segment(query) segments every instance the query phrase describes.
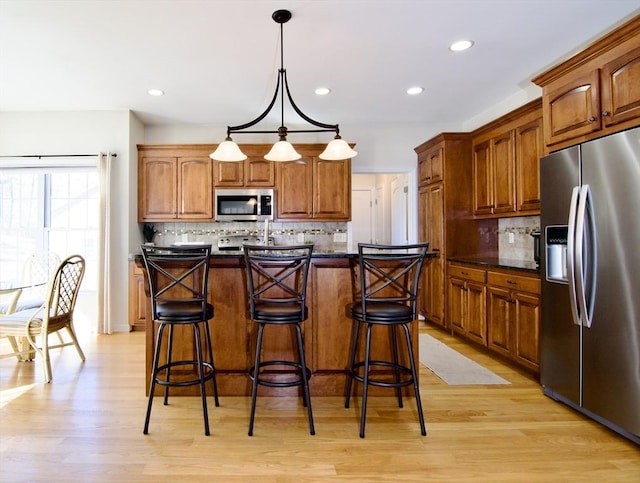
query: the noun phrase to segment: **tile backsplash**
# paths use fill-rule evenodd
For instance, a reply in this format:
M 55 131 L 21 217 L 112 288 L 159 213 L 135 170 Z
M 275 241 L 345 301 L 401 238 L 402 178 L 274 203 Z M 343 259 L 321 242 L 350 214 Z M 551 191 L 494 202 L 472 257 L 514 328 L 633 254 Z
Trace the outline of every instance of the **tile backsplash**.
M 530 216 L 524 217 L 502 218 L 498 220 L 498 245 L 500 258 L 520 260 L 533 261 L 534 240 L 530 233 L 540 229 L 540 216 Z
M 219 222 L 215 223 L 152 223 L 157 233 L 153 241 L 158 245 L 170 245 L 177 242 L 193 242 L 200 241 L 217 246 L 218 237 L 228 235 L 264 236 L 264 222 Z M 326 252 L 331 251 L 341 252 L 347 249 L 347 241 L 348 224 L 344 222 L 269 222 L 269 236 L 273 237 L 275 244 L 289 245 L 298 243 L 313 242 L 317 250 Z M 538 216 L 523 217 L 503 218 L 498 220 L 498 246 L 500 258 L 529 261 L 533 261 L 533 238 L 530 233 L 540 228 L 540 220 Z
M 216 247 L 220 236 L 237 235 L 264 236 L 265 222 L 217 222 L 215 223 L 152 223 L 157 233 L 153 241 L 158 245 L 169 245 L 179 242 L 200 242 L 209 243 Z M 269 222 L 268 226 L 269 236 L 273 238 L 275 244 L 290 245 L 298 243 L 313 242 L 317 251 L 345 251 L 347 247 L 347 232 L 348 226 L 346 222 L 312 222 L 306 223 L 286 222 Z

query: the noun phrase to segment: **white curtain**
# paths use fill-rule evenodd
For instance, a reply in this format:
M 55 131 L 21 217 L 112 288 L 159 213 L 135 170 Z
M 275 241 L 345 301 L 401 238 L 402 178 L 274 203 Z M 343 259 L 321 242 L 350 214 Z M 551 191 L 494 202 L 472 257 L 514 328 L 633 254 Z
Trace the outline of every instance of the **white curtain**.
M 110 266 L 111 252 L 110 244 L 111 224 L 110 208 L 111 204 L 111 169 L 112 153 L 101 153 L 98 157 L 98 161 L 100 185 L 100 206 L 98 236 L 99 245 L 98 260 L 98 287 L 97 294 L 98 304 L 97 325 L 96 332 L 100 334 L 111 334 L 112 332 L 110 302 L 111 304 L 110 290 L 111 284 L 108 267 Z

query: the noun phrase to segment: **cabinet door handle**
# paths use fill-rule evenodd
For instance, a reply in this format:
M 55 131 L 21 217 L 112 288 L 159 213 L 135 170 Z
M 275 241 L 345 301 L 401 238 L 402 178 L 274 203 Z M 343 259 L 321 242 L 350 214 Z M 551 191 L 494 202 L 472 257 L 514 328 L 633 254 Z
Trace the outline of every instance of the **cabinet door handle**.
M 509 280 L 507 280 L 507 283 L 511 285 L 517 285 L 517 281 Z
M 610 112 L 605 110 L 605 111 L 602 112 L 602 116 L 604 117 L 608 117 L 610 114 Z
M 589 122 L 593 122 L 596 121 L 596 117 L 592 116 L 591 115 L 588 119 Z

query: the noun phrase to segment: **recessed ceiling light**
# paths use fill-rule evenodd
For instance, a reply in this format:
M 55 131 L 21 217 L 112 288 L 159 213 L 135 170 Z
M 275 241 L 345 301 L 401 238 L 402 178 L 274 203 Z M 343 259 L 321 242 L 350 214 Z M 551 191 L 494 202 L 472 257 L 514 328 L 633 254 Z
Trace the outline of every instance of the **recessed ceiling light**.
M 407 89 L 407 94 L 412 95 L 417 95 L 423 92 L 424 90 L 424 88 L 423 87 L 415 86 Z
M 452 51 L 457 52 L 466 50 L 473 46 L 474 42 L 469 40 L 463 40 L 452 43 L 449 48 Z
M 164 91 L 159 89 L 149 89 L 148 92 L 149 95 L 156 96 L 162 96 L 164 95 Z
M 319 96 L 323 96 L 328 94 L 332 91 L 329 88 L 325 87 L 320 87 L 315 90 L 315 94 Z

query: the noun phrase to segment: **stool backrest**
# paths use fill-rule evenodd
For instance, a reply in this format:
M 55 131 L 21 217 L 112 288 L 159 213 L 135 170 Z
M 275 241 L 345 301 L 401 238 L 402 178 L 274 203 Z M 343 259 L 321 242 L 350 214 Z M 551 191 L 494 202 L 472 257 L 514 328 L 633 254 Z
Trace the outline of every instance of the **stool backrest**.
M 291 246 L 270 246 L 244 245 L 243 248 L 246 268 L 250 307 L 250 317 L 254 317 L 256 305 L 261 303 L 278 304 L 298 304 L 300 309 L 300 317 L 304 316 L 308 275 L 313 246 L 312 244 Z
M 191 306 L 197 302 L 202 308 L 202 314 L 206 314 L 209 266 L 209 260 L 211 252 L 211 245 L 161 246 L 154 246 L 142 245 L 141 248 L 148 279 L 152 305 L 152 315 L 155 320 L 159 320 L 158 307 L 164 304 L 171 304 L 175 307 L 179 302 L 187 303 Z
M 359 269 L 360 293 L 357 297 L 362 304 L 362 312 L 366 314 L 367 304 L 373 302 L 397 303 L 409 306 L 415 320 L 417 313 L 417 301 L 420 276 L 429 244 L 423 243 L 404 245 L 385 245 L 358 243 L 358 261 Z

